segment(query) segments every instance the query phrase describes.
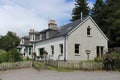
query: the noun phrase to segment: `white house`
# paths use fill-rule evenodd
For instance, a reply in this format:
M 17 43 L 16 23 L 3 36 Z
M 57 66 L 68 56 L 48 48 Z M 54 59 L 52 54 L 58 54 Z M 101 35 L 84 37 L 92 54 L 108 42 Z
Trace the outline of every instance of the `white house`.
M 61 27 L 57 27 L 57 25 L 54 20 L 50 20 L 50 21 L 48 25 L 48 29 L 44 30 L 40 32 L 35 32 L 34 30 L 30 30 L 29 35 L 30 39 L 29 44 L 32 44 L 32 49 L 28 49 L 29 51 L 34 52 L 38 55 L 36 56 L 43 56 L 45 50 L 48 53 L 49 57 L 49 59 L 58 60 L 76 61 L 83 60 L 91 60 L 95 58 L 96 57 L 101 57 L 104 53 L 108 51 L 108 39 L 95 22 L 90 16 L 86 16 L 88 17 L 83 18 L 62 26 Z M 24 53 L 27 54 L 28 56 L 28 53 Z M 29 56 L 32 55 L 31 53 Z

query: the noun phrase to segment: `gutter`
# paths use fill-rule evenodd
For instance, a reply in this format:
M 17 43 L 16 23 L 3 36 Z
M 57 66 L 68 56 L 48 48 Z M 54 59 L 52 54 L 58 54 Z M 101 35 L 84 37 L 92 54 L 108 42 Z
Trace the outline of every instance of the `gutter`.
M 64 62 L 66 62 L 66 54 L 67 42 L 67 36 L 65 34 L 64 38 L 65 36 L 64 47 Z

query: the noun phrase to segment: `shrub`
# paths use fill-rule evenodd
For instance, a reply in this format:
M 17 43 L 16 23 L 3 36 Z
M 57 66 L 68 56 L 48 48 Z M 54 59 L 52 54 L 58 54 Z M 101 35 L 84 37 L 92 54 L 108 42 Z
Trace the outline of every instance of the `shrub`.
M 114 60 L 115 58 L 115 67 L 120 70 L 120 53 L 112 53 L 111 55 Z
M 15 62 L 20 61 L 22 60 L 19 53 L 15 47 L 14 49 L 13 49 L 8 52 L 8 56 L 9 60 L 7 61 L 11 62 Z
M 103 58 L 99 57 L 97 57 L 93 60 L 95 60 L 95 62 L 103 62 Z
M 0 50 L 0 63 L 5 62 L 9 61 L 8 60 L 8 53 L 6 51 L 2 50 Z

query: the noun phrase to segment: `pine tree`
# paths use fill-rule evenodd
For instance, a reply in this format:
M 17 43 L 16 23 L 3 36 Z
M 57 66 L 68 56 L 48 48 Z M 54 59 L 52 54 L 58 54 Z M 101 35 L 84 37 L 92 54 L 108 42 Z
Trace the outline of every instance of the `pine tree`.
M 76 2 L 75 4 L 75 8 L 73 8 L 72 13 L 72 17 L 71 21 L 76 21 L 74 20 L 80 19 L 81 16 L 80 15 L 81 11 L 83 13 L 83 17 L 87 16 L 88 14 L 89 16 L 89 9 L 88 4 L 86 0 L 77 0 L 74 2 Z
M 120 33 L 120 5 L 119 7 L 120 3 L 120 0 L 106 0 L 106 2 L 103 2 L 103 0 L 96 0 L 96 4 L 95 2 L 93 9 L 92 10 L 92 16 L 93 18 L 103 31 L 107 36 L 109 38 L 110 42 L 111 45 L 111 42 L 113 46 L 113 43 L 120 42 L 120 35 L 119 37 Z
M 107 9 L 106 6 L 105 2 L 102 1 L 104 0 L 96 0 L 96 1 L 93 8 L 92 7 L 91 13 L 92 11 L 92 16 L 95 21 L 97 24 L 107 36 L 108 38 L 109 36 L 109 28 L 108 30 L 109 26 L 108 28 L 107 24 L 105 20 L 108 13 L 106 9 Z
M 103 1 L 104 0 L 96 0 L 96 1 L 93 8 L 92 9 L 92 16 L 96 23 L 101 27 L 102 27 L 104 22 L 103 18 L 105 17 L 104 11 L 105 5 Z
M 120 5 L 119 7 L 120 3 L 120 0 L 107 0 L 106 3 L 106 12 L 109 14 L 106 15 L 106 19 L 105 19 L 107 26 L 108 28 L 109 26 L 109 34 L 111 42 L 115 42 L 113 43 L 118 42 L 120 42 Z

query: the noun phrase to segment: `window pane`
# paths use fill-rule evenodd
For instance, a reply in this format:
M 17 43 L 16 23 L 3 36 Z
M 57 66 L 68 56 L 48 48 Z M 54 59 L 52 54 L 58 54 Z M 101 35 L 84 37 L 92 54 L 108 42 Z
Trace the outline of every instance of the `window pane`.
M 101 56 L 103 56 L 103 47 L 101 47 Z
M 79 50 L 75 50 L 75 53 L 79 53 Z
M 90 35 L 90 30 L 91 30 L 90 26 L 88 26 L 87 31 L 87 35 Z
M 96 49 L 97 57 L 99 57 L 99 46 L 97 46 L 97 51 Z
M 58 45 L 60 46 L 60 52 L 63 53 L 63 44 Z
M 53 55 L 54 53 L 54 46 L 51 46 L 51 49 Z
M 75 44 L 75 53 L 79 53 L 79 44 Z

